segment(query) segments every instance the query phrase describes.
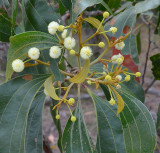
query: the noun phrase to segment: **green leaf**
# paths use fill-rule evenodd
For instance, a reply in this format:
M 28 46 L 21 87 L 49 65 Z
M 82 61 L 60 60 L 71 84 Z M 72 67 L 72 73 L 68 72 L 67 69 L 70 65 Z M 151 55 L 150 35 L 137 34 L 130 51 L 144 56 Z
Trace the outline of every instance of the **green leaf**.
M 13 60 L 17 59 L 18 58 L 24 60 L 26 58 L 28 50 L 32 47 L 36 47 L 40 49 L 40 51 L 47 49 L 49 49 L 51 46 L 58 45 L 58 40 L 54 37 L 48 34 L 41 32 L 27 32 L 11 37 L 10 41 L 10 45 L 7 62 L 6 79 L 12 78 L 11 77 L 13 72 L 11 64 L 12 64 Z
M 113 13 L 109 6 L 104 2 L 106 1 L 102 1 L 101 3 L 112 16 L 113 14 Z
M 101 3 L 103 0 L 88 0 L 90 1 L 82 0 L 66 0 L 68 1 L 64 0 L 61 0 L 61 1 L 66 8 L 70 11 L 71 17 L 71 22 L 74 23 L 76 19 L 77 16 L 88 7 L 90 6 L 94 6 L 93 5 Z
M 140 2 L 135 5 L 135 10 L 137 13 L 141 13 L 155 8 L 159 6 L 160 4 L 160 0 L 147 0 Z
M 8 0 L 1 0 L 0 3 L 0 7 L 4 7 L 6 10 L 9 6 L 10 5 Z
M 121 0 L 104 0 L 104 2 L 106 2 L 110 8 L 118 9 L 120 6 Z
M 10 153 L 8 152 L 17 153 L 17 152 L 24 153 L 25 151 L 25 140 L 27 124 L 28 114 L 35 96 L 40 89 L 43 85 L 44 81 L 51 75 L 34 75 L 28 79 L 27 76 L 21 76 L 14 79 L 0 86 L 0 98 L 1 96 L 0 103 L 0 137 L 4 139 L 0 139 L 0 152 Z
M 12 0 L 12 35 L 14 35 L 14 31 L 13 31 L 15 26 L 17 17 L 18 5 L 18 0 Z
M 124 142 L 123 131 L 120 119 L 116 114 L 117 112 L 117 108 L 116 106 L 112 106 L 105 100 L 97 96 L 92 92 L 88 89 L 88 93 L 89 93 L 94 103 L 97 116 L 97 134 L 98 132 L 97 141 L 97 147 L 98 153 L 107 153 L 111 152 L 116 153 L 126 153 L 125 145 Z
M 139 31 L 136 37 L 136 41 L 138 52 L 139 56 L 141 52 L 141 36 L 140 38 L 141 34 L 140 31 Z
M 39 94 L 38 94 L 32 103 L 28 116 L 27 125 L 26 133 L 25 148 L 26 153 L 41 153 L 43 152 L 42 141 L 43 140 L 42 133 L 42 112 L 44 104 L 45 98 L 46 97 L 43 92 Z
M 23 19 L 24 23 L 25 31 L 37 31 L 48 32 L 48 24 L 52 21 L 57 21 L 61 19 L 58 13 L 56 13 L 52 7 L 47 4 L 46 0 L 22 0 L 23 4 Z
M 115 118 L 116 116 L 116 106 L 110 106 L 107 101 L 97 96 L 90 91 L 89 92 L 95 104 L 97 114 L 98 124 L 98 135 L 97 148 L 98 148 L 100 152 L 104 153 L 111 149 L 110 153 L 111 152 L 124 153 L 138 153 L 142 152 L 145 153 L 149 153 L 154 152 L 154 150 L 156 142 L 156 135 L 155 126 L 152 118 L 148 110 L 144 104 L 140 101 L 134 97 L 124 92 L 121 92 L 120 94 L 124 100 L 125 104 L 124 110 L 120 113 L 120 119 L 119 117 Z M 123 148 L 122 147 L 124 143 L 126 151 L 120 151 L 120 149 L 125 149 Z M 119 145 L 120 143 L 120 147 L 118 147 L 117 151 L 112 151 L 118 145 Z M 118 144 L 114 147 L 109 147 L 114 144 Z M 116 131 L 115 137 L 113 136 L 115 132 Z M 117 137 L 117 132 L 119 135 L 119 137 Z M 109 124 L 110 122 L 110 126 L 106 126 Z M 124 140 L 122 139 L 123 137 L 124 135 Z M 121 124 L 118 123 L 121 122 Z
M 61 1 L 62 0 L 57 0 L 57 1 L 59 4 L 59 11 L 62 16 L 66 11 L 67 10 Z
M 152 72 L 156 80 L 160 80 L 160 65 L 159 67 L 160 59 L 160 53 L 157 54 L 152 56 L 151 55 L 150 59 L 152 62 L 153 67 L 152 68 Z
M 120 94 L 125 102 L 125 107 L 123 111 L 120 115 L 121 120 L 122 122 L 125 140 L 126 147 L 127 153 L 133 152 L 134 153 L 140 152 L 149 153 L 154 152 L 154 150 L 156 143 L 156 134 L 155 125 L 151 116 L 151 115 L 145 105 L 140 101 L 132 96 L 127 94 L 127 93 L 124 92 Z
M 84 122 L 82 111 L 80 99 L 77 106 L 77 107 L 73 113 L 73 114 L 76 118 L 76 120 L 75 122 L 71 122 L 71 118 L 69 118 L 69 119 L 64 130 L 63 136 L 62 139 L 63 151 L 67 153 L 81 153 L 79 152 L 86 153 L 94 153 L 95 151 L 93 149 L 92 143 Z
M 158 131 L 158 129 L 160 125 L 160 103 L 159 105 L 157 115 L 157 119 L 156 128 Z
M 12 28 L 11 20 L 8 15 L 6 11 L 2 9 L 0 9 L 0 41 L 7 42 L 9 42 L 9 38 L 11 35 L 11 26 Z

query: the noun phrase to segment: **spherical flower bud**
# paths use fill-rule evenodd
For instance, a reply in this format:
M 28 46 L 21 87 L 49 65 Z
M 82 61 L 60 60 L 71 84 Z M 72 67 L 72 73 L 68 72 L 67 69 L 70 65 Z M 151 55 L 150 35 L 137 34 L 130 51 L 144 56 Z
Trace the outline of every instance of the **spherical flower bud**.
M 72 122 L 75 122 L 76 121 L 76 117 L 74 116 L 72 116 L 71 119 Z
M 65 27 L 63 25 L 59 25 L 58 27 L 58 31 L 62 32 L 63 31 Z
M 64 44 L 65 48 L 70 49 L 74 48 L 76 44 L 76 42 L 74 38 L 72 37 L 68 37 L 64 39 Z
M 122 80 L 122 76 L 120 75 L 116 75 L 118 76 L 114 77 L 120 81 Z
M 123 54 L 122 56 L 120 53 L 117 55 L 117 59 L 120 58 L 123 60 L 124 60 Z
M 127 75 L 125 78 L 126 83 L 127 82 L 130 81 L 130 75 Z
M 40 54 L 40 52 L 38 48 L 34 47 L 32 48 L 30 48 L 28 52 L 28 56 L 32 59 L 34 60 L 39 58 Z
M 56 119 L 59 120 L 60 119 L 60 115 L 58 115 L 60 114 L 56 115 Z
M 91 81 L 89 79 L 87 82 L 88 85 L 91 85 Z
M 61 50 L 58 46 L 54 46 L 50 48 L 50 52 L 49 53 L 50 57 L 55 59 L 59 57 L 61 54 Z
M 75 53 L 75 50 L 71 50 L 69 51 L 70 55 L 75 55 L 76 51 Z
M 83 47 L 80 52 L 81 57 L 86 60 L 87 59 L 88 59 L 92 56 L 93 52 L 92 54 L 92 49 L 90 47 L 86 46 L 87 47 Z
M 48 32 L 53 35 L 55 34 L 59 26 L 59 24 L 57 22 L 53 21 L 50 23 L 49 22 L 48 28 Z
M 75 103 L 75 99 L 74 98 L 70 98 L 68 101 L 69 104 L 73 105 Z
M 141 75 L 141 73 L 140 72 L 136 72 L 135 76 L 136 74 L 136 77 L 140 77 Z
M 110 105 L 115 105 L 115 101 L 112 97 L 110 101 L 109 100 Z
M 24 62 L 22 60 L 18 59 L 14 60 L 12 63 L 12 67 L 15 72 L 22 72 L 24 69 Z
M 64 29 L 61 35 L 62 38 L 65 39 L 67 35 L 67 31 L 68 33 L 67 29 Z
M 98 47 L 103 48 L 105 46 L 104 42 L 100 42 L 98 45 Z
M 113 80 L 112 79 L 110 75 L 106 75 L 105 80 L 109 82 L 109 81 Z
M 103 17 L 105 18 L 109 17 L 109 11 L 108 13 L 107 11 L 103 13 Z
M 46 89 L 44 87 L 44 93 L 46 96 L 50 96 L 49 95 Z
M 124 42 L 123 41 L 121 42 L 116 44 L 115 47 L 117 50 L 122 50 L 125 46 Z
M 116 89 L 120 89 L 122 87 L 119 85 L 120 84 L 116 85 Z
M 118 58 L 116 61 L 118 65 L 119 63 L 119 65 L 123 63 L 123 62 L 122 58 Z
M 109 30 L 110 32 L 111 30 L 114 35 L 117 31 L 117 28 L 116 27 L 111 27 Z

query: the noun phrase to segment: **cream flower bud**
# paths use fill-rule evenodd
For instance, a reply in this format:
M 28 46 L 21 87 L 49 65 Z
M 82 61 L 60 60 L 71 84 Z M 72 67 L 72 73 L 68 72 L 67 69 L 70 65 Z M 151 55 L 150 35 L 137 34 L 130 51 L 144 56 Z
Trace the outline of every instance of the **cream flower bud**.
M 119 65 L 123 63 L 123 62 L 122 58 L 118 58 L 116 61 L 118 65 L 119 63 Z
M 110 101 L 109 100 L 110 105 L 115 105 L 115 101 L 112 97 Z
M 68 101 L 69 104 L 73 105 L 75 103 L 75 99 L 74 98 L 70 98 Z
M 63 25 L 59 25 L 58 27 L 58 31 L 62 32 L 63 31 L 65 27 Z
M 98 47 L 103 48 L 105 46 L 104 42 L 100 42 L 98 45 Z
M 56 116 L 57 121 L 58 120 L 60 119 L 60 115 L 58 113 Z
M 114 35 L 117 31 L 117 28 L 116 27 L 112 27 L 108 30 L 111 31 Z
M 74 48 L 76 44 L 76 42 L 74 38 L 72 37 L 68 37 L 64 39 L 64 44 L 65 48 L 70 49 Z
M 105 80 L 109 82 L 113 79 L 111 77 L 110 75 L 106 75 Z
M 62 38 L 65 39 L 67 35 L 67 31 L 68 33 L 67 29 L 64 29 L 61 35 Z
M 49 22 L 48 28 L 48 32 L 53 35 L 55 34 L 59 26 L 59 24 L 57 22 L 53 21 L 50 23 Z
M 114 77 L 120 81 L 122 80 L 122 76 L 120 75 L 116 75 L 118 76 Z
M 40 52 L 38 48 L 34 47 L 32 48 L 30 48 L 28 52 L 28 56 L 32 59 L 34 60 L 39 58 L 40 54 Z
M 140 72 L 136 72 L 135 76 L 136 74 L 136 77 L 140 77 L 141 75 L 141 73 Z
M 127 75 L 125 78 L 126 83 L 127 82 L 130 81 L 130 75 Z
M 75 122 L 76 121 L 76 117 L 74 116 L 72 116 L 71 119 L 72 122 Z
M 120 89 L 121 87 L 122 86 L 118 84 L 117 86 L 116 84 L 116 89 Z
M 91 81 L 89 79 L 87 82 L 88 85 L 91 85 Z
M 24 62 L 22 60 L 18 59 L 14 60 L 12 63 L 12 67 L 15 72 L 22 72 L 24 69 Z
M 58 46 L 54 46 L 50 48 L 50 52 L 49 53 L 50 57 L 55 59 L 59 57 L 61 54 L 61 50 Z
M 105 18 L 109 17 L 109 11 L 108 13 L 107 11 L 103 13 L 103 17 Z
M 117 50 L 122 50 L 125 46 L 124 42 L 123 41 L 121 42 L 116 44 L 115 47 Z
M 93 52 L 92 54 L 92 49 L 90 47 L 86 46 L 82 48 L 80 52 L 81 57 L 86 60 L 87 59 L 88 59 L 92 56 Z
M 75 50 L 71 50 L 69 51 L 70 55 L 75 55 L 76 51 L 75 53 Z

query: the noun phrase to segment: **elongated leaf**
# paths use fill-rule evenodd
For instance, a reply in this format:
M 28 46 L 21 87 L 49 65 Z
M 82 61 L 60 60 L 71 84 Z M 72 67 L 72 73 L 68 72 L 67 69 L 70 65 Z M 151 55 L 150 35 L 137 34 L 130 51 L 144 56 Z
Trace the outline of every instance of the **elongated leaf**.
M 103 1 L 107 3 L 109 7 L 113 9 L 114 7 L 114 9 L 118 9 L 120 5 L 121 0 L 105 0 Z
M 158 0 L 151 0 L 153 1 L 149 0 L 145 0 L 145 1 L 140 2 L 135 5 L 135 10 L 137 13 L 141 13 L 155 8 L 159 6 L 160 5 L 160 1 Z
M 12 0 L 12 34 L 13 36 L 14 32 L 13 30 L 15 26 L 17 17 L 18 4 L 18 0 Z
M 159 105 L 157 115 L 157 119 L 156 128 L 158 131 L 158 129 L 160 125 L 160 105 Z
M 90 65 L 90 61 L 89 60 L 85 60 L 84 66 L 83 67 L 79 74 L 78 74 L 69 80 L 70 82 L 75 83 L 80 83 L 84 82 L 87 76 L 88 76 Z
M 156 80 L 160 80 L 160 65 L 159 67 L 160 59 L 160 53 L 159 53 L 155 55 L 154 55 L 151 57 L 150 58 L 152 62 L 153 67 L 152 68 L 152 72 Z
M 0 98 L 1 96 L 0 103 L 0 137 L 4 139 L 0 139 L 0 152 L 4 152 L 7 153 L 11 152 L 14 153 L 21 152 L 21 153 L 25 152 L 25 139 L 27 124 L 28 114 L 32 103 L 35 97 L 35 96 L 42 86 L 44 82 L 50 75 L 36 75 L 31 77 L 29 82 L 28 78 L 25 76 L 21 76 L 10 81 L 0 86 Z
M 124 140 L 123 133 L 123 129 L 122 127 L 120 118 L 116 116 L 117 111 L 117 107 L 115 106 L 111 106 L 108 101 L 105 100 L 97 96 L 92 92 L 88 89 L 88 93 L 89 93 L 94 103 L 97 116 L 97 134 L 98 132 L 97 141 L 97 147 L 98 153 L 120 153 L 126 153 Z
M 77 16 L 88 7 L 90 6 L 94 6 L 93 5 L 101 3 L 103 0 L 87 0 L 89 1 L 83 0 L 66 0 L 68 1 L 64 0 L 61 0 L 61 1 L 66 8 L 70 11 L 71 17 L 71 22 L 74 23 L 76 19 Z
M 55 91 L 55 88 L 53 86 L 53 76 L 50 77 L 45 81 L 44 86 L 48 95 L 55 100 L 61 100 L 57 95 Z
M 11 36 L 11 29 L 12 25 L 11 24 L 11 20 L 8 15 L 6 11 L 2 9 L 0 9 L 0 41 L 7 42 L 9 41 L 9 37 Z
M 115 89 L 112 88 L 112 90 L 114 93 L 116 97 L 118 105 L 117 106 L 117 116 L 123 111 L 124 107 L 124 102 L 122 98 Z
M 41 153 L 43 152 L 42 143 L 42 113 L 45 97 L 45 96 L 42 90 L 42 93 L 37 95 L 30 108 L 29 115 L 28 113 L 27 127 L 26 132 L 25 149 L 26 153 Z
M 48 48 L 48 50 L 51 46 L 58 45 L 58 42 L 56 38 L 48 34 L 41 32 L 27 32 L 11 37 L 10 42 L 11 43 L 10 46 L 8 56 L 7 62 L 6 79 L 10 79 L 13 72 L 11 64 L 12 64 L 13 60 L 17 59 L 18 58 L 23 60 L 27 57 L 27 53 L 30 48 L 32 47 L 36 47 L 40 49 L 40 51 L 41 51 Z
M 106 8 L 106 9 L 109 13 L 113 15 L 113 13 L 109 6 L 106 4 L 104 0 L 100 3 Z
M 93 17 L 87 17 L 89 18 L 84 18 L 84 22 L 85 21 L 89 23 L 95 27 L 97 30 L 101 22 L 97 19 Z M 100 32 L 103 32 L 104 31 L 104 27 L 102 25 L 99 29 Z
M 141 52 L 141 36 L 140 38 L 141 34 L 140 31 L 139 31 L 136 37 L 136 40 L 138 52 L 139 56 Z
M 132 96 L 124 92 L 119 93 L 123 99 L 125 103 L 125 105 L 124 109 L 120 114 L 120 118 L 116 118 L 121 122 L 121 126 L 118 127 L 118 121 L 112 118 L 116 116 L 116 111 L 115 106 L 109 106 L 113 109 L 108 110 L 108 102 L 100 98 L 94 94 L 89 91 L 90 94 L 93 100 L 96 105 L 96 109 L 98 118 L 98 122 L 104 125 L 105 124 L 108 118 L 108 123 L 110 120 L 110 126 L 105 127 L 105 128 L 98 124 L 98 130 L 100 134 L 98 132 L 98 138 L 97 145 L 99 149 L 99 152 L 104 153 L 108 153 L 107 150 L 110 149 L 113 149 L 113 147 L 111 148 L 110 147 L 111 144 L 115 144 L 115 142 L 122 144 L 124 144 L 126 150 L 120 151 L 118 149 L 122 147 L 118 147 L 117 151 L 110 151 L 112 152 L 123 153 L 121 152 L 132 153 L 149 153 L 154 152 L 154 150 L 156 142 L 156 135 L 155 126 L 152 118 L 148 110 L 144 104 L 140 101 Z M 116 133 L 115 140 L 116 141 L 111 140 L 111 135 L 106 136 L 107 132 L 104 132 L 104 129 L 109 130 L 110 128 L 114 129 L 112 131 L 114 131 L 119 129 L 119 134 L 123 135 L 125 140 L 121 139 L 121 140 L 117 138 L 117 134 Z M 109 145 L 104 148 L 104 145 L 100 146 L 99 143 L 100 145 L 103 141 L 106 145 L 107 143 L 107 138 L 109 142 Z M 114 116 L 110 114 L 114 112 Z M 103 116 L 100 116 L 100 112 L 101 114 Z M 112 136 L 112 138 L 114 133 L 113 132 Z M 108 132 L 110 134 L 112 133 Z M 103 114 L 102 112 L 103 109 Z
M 78 105 L 75 111 L 74 111 L 73 115 L 77 118 L 75 122 L 71 122 L 71 118 L 70 117 L 64 130 L 64 131 L 62 139 L 63 151 L 66 153 L 95 153 L 95 151 L 93 149 L 92 143 L 85 125 L 84 121 L 81 107 L 81 103 L 79 99 Z
M 7 0 L 1 0 L 0 3 L 0 7 L 4 8 L 3 7 L 6 9 L 9 7 L 9 1 Z
M 46 0 L 22 0 L 23 4 L 23 16 L 25 31 L 33 31 L 33 30 L 37 31 L 48 32 L 48 24 L 52 21 L 57 21 L 61 19 L 59 14 L 54 11 L 55 10 L 48 5 L 50 4 L 47 4 Z

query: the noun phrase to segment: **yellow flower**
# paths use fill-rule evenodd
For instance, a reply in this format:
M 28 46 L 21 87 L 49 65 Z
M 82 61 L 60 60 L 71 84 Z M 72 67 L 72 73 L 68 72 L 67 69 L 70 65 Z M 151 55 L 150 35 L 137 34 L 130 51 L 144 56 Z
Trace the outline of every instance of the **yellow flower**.
M 75 53 L 75 50 L 71 50 L 69 51 L 70 55 L 75 55 L 76 51 Z
M 115 101 L 112 97 L 110 101 L 109 100 L 110 105 L 115 105 Z
M 65 27 L 63 25 L 59 25 L 58 27 L 58 31 L 62 32 L 63 31 Z
M 130 75 L 127 75 L 125 78 L 126 83 L 127 82 L 130 81 Z
M 87 81 L 88 85 L 91 85 L 91 81 L 89 80 Z
M 114 35 L 116 33 L 118 29 L 116 27 L 112 27 L 109 29 Z
M 109 81 L 113 80 L 112 79 L 110 75 L 106 75 L 105 80 L 109 82 Z

